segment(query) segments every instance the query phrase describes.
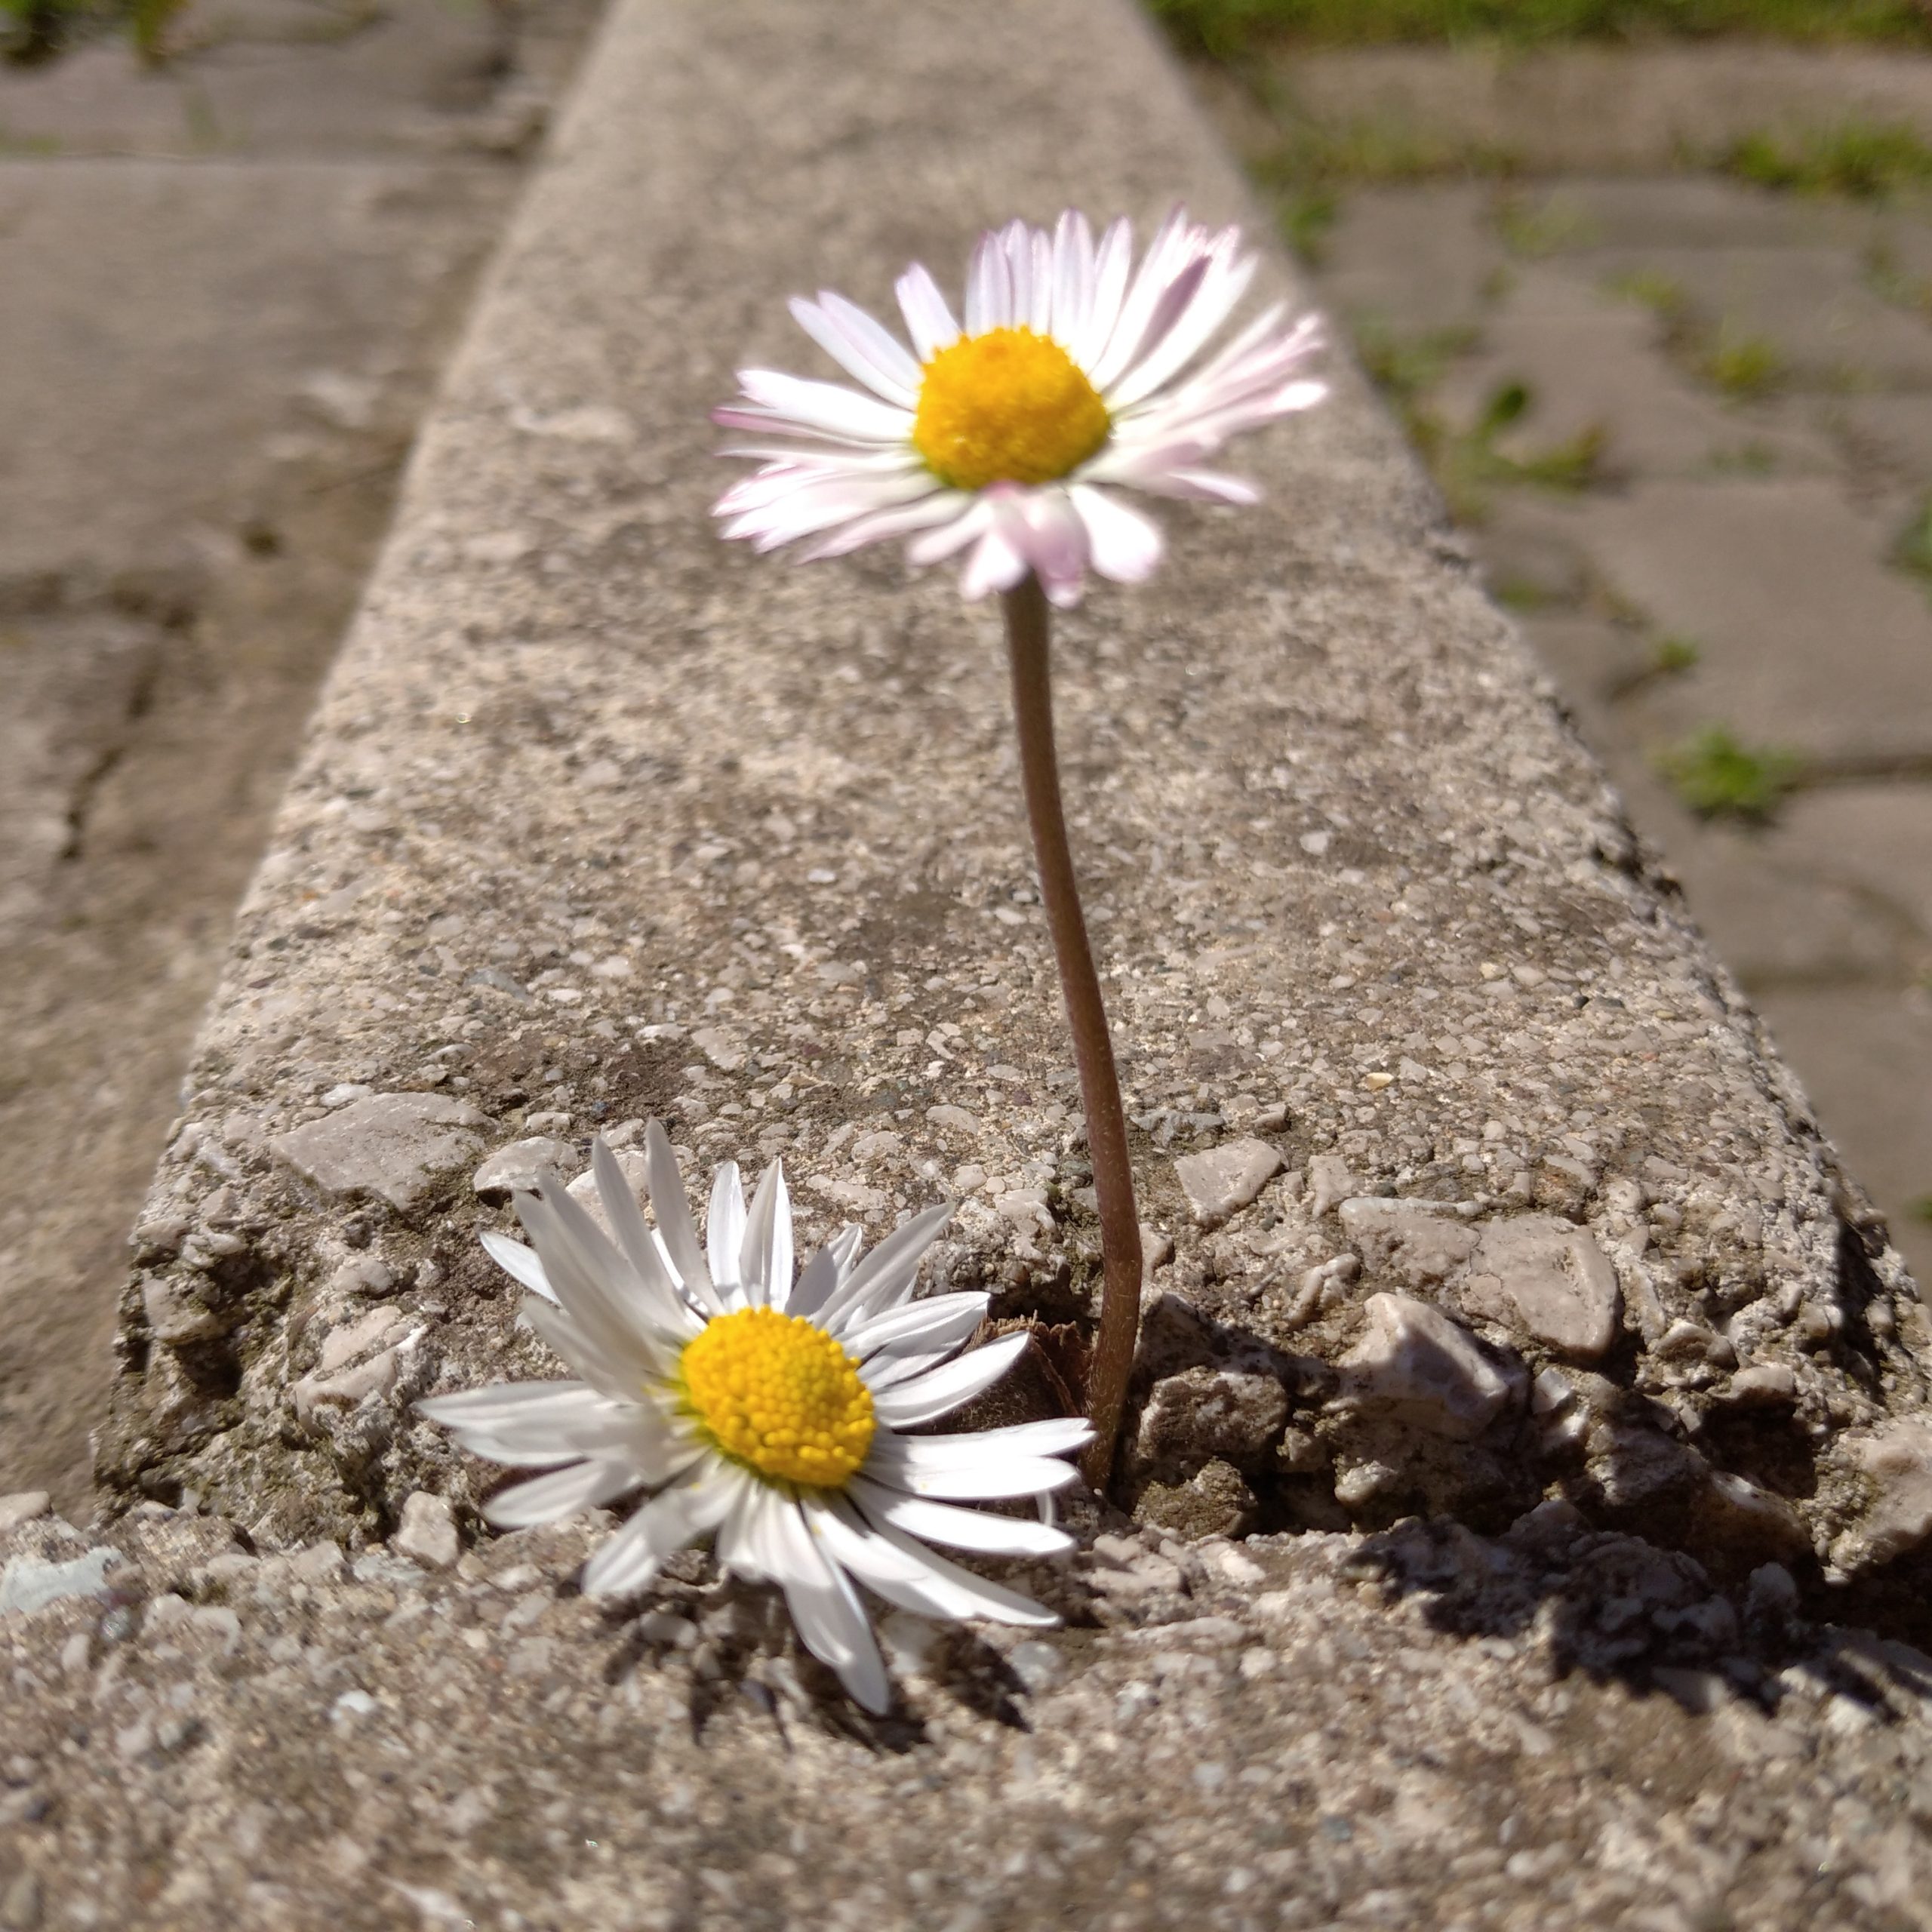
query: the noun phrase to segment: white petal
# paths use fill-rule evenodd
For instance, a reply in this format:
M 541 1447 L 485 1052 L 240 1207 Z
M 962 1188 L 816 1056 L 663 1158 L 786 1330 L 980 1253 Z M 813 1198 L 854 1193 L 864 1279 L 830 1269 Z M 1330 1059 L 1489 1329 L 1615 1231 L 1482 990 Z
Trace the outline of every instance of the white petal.
M 514 1485 L 484 1503 L 481 1513 L 490 1522 L 503 1527 L 519 1527 L 560 1520 L 613 1500 L 640 1482 L 640 1478 L 627 1463 L 592 1460 Z
M 715 1293 L 697 1236 L 676 1158 L 661 1122 L 654 1118 L 647 1124 L 645 1139 L 646 1182 L 661 1241 L 683 1292 L 702 1309 L 712 1313 L 724 1312 L 724 1305 Z
M 935 1438 L 897 1436 L 883 1431 L 875 1435 L 862 1473 L 884 1487 L 923 1497 L 964 1501 L 1032 1497 L 1075 1481 L 1078 1472 L 1072 1464 L 1054 1457 L 993 1450 L 968 1462 L 929 1458 L 918 1453 L 920 1447 Z
M 645 1223 L 636 1198 L 614 1153 L 600 1134 L 592 1145 L 592 1170 L 600 1201 L 617 1242 L 635 1273 L 642 1305 L 648 1318 L 673 1333 L 688 1336 L 696 1333 L 698 1321 L 680 1294 L 660 1247 Z
M 922 566 L 940 561 L 977 540 L 993 524 L 998 507 L 991 498 L 975 496 L 966 512 L 957 518 L 915 540 L 907 548 L 907 557 L 912 564 Z
M 545 1274 L 540 1259 L 531 1247 L 494 1231 L 484 1231 L 479 1239 L 486 1252 L 524 1287 L 555 1304 L 558 1299 Z
M 1098 574 L 1116 582 L 1131 583 L 1144 581 L 1158 566 L 1164 546 L 1159 529 L 1147 518 L 1091 485 L 1075 483 L 1067 490 L 1069 500 L 1087 528 L 1092 566 Z
M 886 1600 L 916 1614 L 955 1620 L 980 1618 L 1025 1626 L 1048 1626 L 1060 1621 L 1056 1614 L 1018 1593 L 986 1580 L 927 1550 L 888 1525 L 869 1522 L 841 1497 L 804 1506 L 810 1529 L 829 1557 Z
M 546 1275 L 559 1306 L 575 1327 L 608 1364 L 648 1377 L 662 1367 L 663 1345 L 654 1336 L 633 1295 L 626 1292 L 629 1271 L 624 1262 L 581 1206 L 552 1179 L 544 1193 L 518 1192 L 515 1209 L 543 1260 Z
M 931 1297 L 888 1310 L 852 1327 L 835 1331 L 841 1345 L 854 1356 L 862 1358 L 881 1349 L 931 1350 L 964 1342 L 983 1319 L 990 1297 L 982 1292 L 962 1291 Z
M 879 1525 L 888 1524 L 909 1535 L 983 1554 L 1011 1556 L 1057 1555 L 1072 1547 L 1073 1539 L 1065 1532 L 1039 1521 L 955 1506 L 891 1491 L 860 1477 L 852 1479 L 848 1493 L 869 1520 Z
M 538 1467 L 590 1456 L 630 1461 L 639 1472 L 638 1480 L 653 1480 L 650 1472 L 664 1460 L 672 1440 L 665 1420 L 653 1408 L 613 1399 L 584 1383 L 549 1383 L 500 1385 L 418 1402 L 417 1412 L 454 1430 L 469 1452 L 502 1463 Z
M 832 1249 L 829 1247 L 820 1249 L 805 1265 L 787 1304 L 787 1312 L 795 1315 L 814 1317 L 838 1287 L 840 1275 L 838 1260 Z
M 962 332 L 931 275 L 921 265 L 914 264 L 899 278 L 895 291 L 916 354 L 921 362 L 928 361 L 938 349 L 952 345 Z
M 789 1301 L 793 1266 L 792 1215 L 781 1164 L 774 1158 L 761 1177 L 744 1225 L 739 1263 L 739 1275 L 751 1303 L 786 1309 Z
M 864 442 L 903 443 L 909 438 L 914 419 L 910 411 L 836 384 L 796 377 L 777 371 L 749 369 L 738 372 L 742 389 L 752 401 L 804 429 Z
M 591 1558 L 583 1573 L 581 1586 L 586 1597 L 632 1594 L 645 1587 L 669 1558 L 721 1522 L 748 1478 L 715 1459 L 709 1459 L 677 1483 L 651 1498 Z
M 706 1220 L 706 1257 L 712 1281 L 729 1305 L 738 1306 L 743 1297 L 733 1292 L 740 1287 L 739 1269 L 746 1217 L 741 1185 L 736 1162 L 727 1160 L 715 1172 Z
M 943 1463 L 964 1462 L 989 1453 L 1051 1456 L 1075 1451 L 1085 1446 L 1092 1437 L 1091 1424 L 1084 1417 L 1058 1417 L 1007 1426 L 981 1431 L 902 1438 L 913 1460 L 934 1467 Z
M 825 1303 L 818 1317 L 820 1324 L 838 1334 L 846 1324 L 899 1305 L 910 1291 L 924 1255 L 955 1211 L 949 1203 L 924 1211 L 886 1237 L 844 1280 L 839 1291 Z M 863 1238 L 860 1229 L 847 1229 L 832 1246 L 835 1252 L 851 1237 Z M 848 1255 L 857 1242 L 850 1240 Z
M 626 1355 L 614 1355 L 599 1346 L 561 1307 L 534 1297 L 526 1297 L 520 1308 L 518 1320 L 531 1327 L 555 1353 L 588 1383 L 614 1401 L 635 1401 L 640 1384 L 654 1381 L 665 1364 L 654 1361 L 646 1366 Z
M 869 1621 L 841 1569 L 826 1556 L 798 1506 L 789 1503 L 771 1515 L 766 1527 L 772 1543 L 774 1567 L 801 1640 L 810 1651 L 836 1672 L 848 1694 L 867 1711 L 881 1715 L 891 1707 L 891 1688 Z
M 879 1420 L 895 1429 L 909 1428 L 937 1419 L 989 1389 L 1003 1377 L 1027 1346 L 1030 1337 L 1023 1332 L 998 1340 L 916 1378 L 873 1393 L 875 1411 Z
M 885 399 L 908 410 L 916 406 L 921 378 L 918 364 L 885 329 L 864 311 L 831 291 L 821 291 L 817 304 L 795 297 L 789 306 L 796 321 L 843 369 Z

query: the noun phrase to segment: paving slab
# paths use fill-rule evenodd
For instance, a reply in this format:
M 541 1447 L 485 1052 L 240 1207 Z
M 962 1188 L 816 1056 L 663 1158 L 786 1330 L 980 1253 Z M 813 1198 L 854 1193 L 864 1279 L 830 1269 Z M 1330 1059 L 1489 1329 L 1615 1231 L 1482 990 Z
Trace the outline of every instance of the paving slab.
M 29 155 L 140 155 L 202 160 L 228 155 L 515 155 L 541 134 L 547 108 L 596 11 L 595 0 L 545 0 L 542 6 L 444 4 L 444 0 L 389 0 L 383 6 L 300 0 L 196 0 L 171 23 L 174 58 L 149 67 L 121 37 L 88 41 L 45 66 L 0 66 L 0 151 Z
M 1922 784 L 1832 785 L 1801 793 L 1792 799 L 1780 817 L 1779 841 L 1782 848 L 1817 871 L 1830 870 L 1893 907 L 1921 935 L 1932 935 L 1932 789 Z M 1922 958 L 1912 964 L 1914 974 L 1921 974 L 1932 961 Z
M 1738 247 L 1825 247 L 1862 252 L 1890 232 L 1890 219 L 1884 211 L 1841 198 L 1796 195 L 1703 174 L 1672 172 L 1636 177 L 1599 177 L 1567 172 L 1558 180 L 1534 180 L 1516 189 L 1512 198 L 1515 229 L 1538 253 L 1557 255 L 1597 248 L 1722 249 Z M 1723 77 L 1712 74 L 1714 91 L 1722 90 Z
M 1715 483 L 1669 480 L 1645 484 L 1590 506 L 1584 540 L 1604 580 L 1642 612 L 1657 632 L 1694 639 L 1703 654 L 1697 678 L 1657 682 L 1643 694 L 1641 721 L 1654 742 L 1710 722 L 1725 723 L 1749 742 L 1786 744 L 1826 760 L 1917 757 L 1932 749 L 1932 611 L 1915 585 L 1887 568 L 1890 531 L 1855 514 L 1829 482 L 1798 478 Z
M 1404 47 L 1283 51 L 1273 72 L 1299 113 L 1337 128 L 1378 128 L 1411 148 L 1506 158 L 1521 173 L 1654 172 L 1721 153 L 1749 135 L 1835 128 L 1849 121 L 1905 125 L 1932 137 L 1932 58 L 1895 48 L 1778 45 L 1729 41 L 1701 45 L 1669 43 L 1638 48 L 1585 45 L 1526 51 L 1477 45 L 1454 49 Z
M 1900 1206 L 1890 1218 L 1891 1235 L 1919 1269 L 1932 1269 L 1932 1226 L 1914 1209 L 1932 1194 L 1932 1001 L 1922 988 L 1791 987 L 1766 988 L 1756 998 L 1780 1048 L 1805 1065 L 1807 1089 L 1822 1120 L 1840 1140 L 1875 1192 Z
M 1658 323 L 1651 312 L 1606 291 L 1598 277 L 1564 263 L 1542 263 L 1517 268 L 1482 324 L 1479 349 L 1455 361 L 1434 391 L 1432 401 L 1450 422 L 1466 429 L 1477 423 L 1497 391 L 1510 383 L 1527 386 L 1531 406 L 1496 447 L 1521 459 L 1592 432 L 1603 438 L 1602 469 L 1609 478 L 1707 475 L 1744 466 L 1799 474 L 1832 469 L 1835 454 L 1823 437 L 1726 407 L 1712 390 L 1675 369 L 1660 351 Z
M 1494 189 L 1484 183 L 1449 183 L 1404 188 L 1363 188 L 1348 193 L 1320 246 L 1318 281 L 1324 299 L 1355 325 L 1395 324 L 1404 335 L 1473 329 L 1489 308 L 1491 281 L 1507 260 L 1493 220 Z
M 1727 245 L 1690 248 L 1638 247 L 1580 251 L 1571 259 L 1580 270 L 1594 271 L 1607 288 L 1651 276 L 1681 292 L 1689 310 L 1721 339 L 1764 341 L 1776 351 L 1789 381 L 1850 390 L 1878 386 L 1924 390 L 1932 386 L 1932 332 L 1923 319 L 1873 291 L 1864 260 L 1849 249 Z

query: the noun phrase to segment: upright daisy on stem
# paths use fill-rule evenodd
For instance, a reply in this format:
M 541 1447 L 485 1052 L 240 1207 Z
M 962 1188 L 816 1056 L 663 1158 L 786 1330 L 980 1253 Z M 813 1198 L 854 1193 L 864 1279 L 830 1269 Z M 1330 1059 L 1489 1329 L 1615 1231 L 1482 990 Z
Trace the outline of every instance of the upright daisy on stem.
M 1121 489 L 1242 505 L 1257 500 L 1251 485 L 1202 466 L 1232 436 L 1318 402 L 1326 389 L 1306 372 L 1321 339 L 1315 319 L 1275 305 L 1204 361 L 1202 355 L 1245 292 L 1257 264 L 1233 227 L 1213 232 L 1175 210 L 1135 267 L 1130 225 L 1117 220 L 1097 240 L 1084 216 L 1069 211 L 1051 232 L 1016 221 L 981 238 L 968 270 L 962 328 L 928 271 L 914 264 L 896 287 L 912 349 L 865 312 L 833 292 L 790 304 L 800 326 L 866 390 L 758 369 L 740 371 L 741 400 L 713 413 L 718 423 L 766 438 L 729 450 L 761 464 L 717 503 L 726 535 L 768 551 L 804 539 L 807 561 L 902 537 L 917 565 L 963 555 L 960 589 L 968 600 L 1001 592 L 1008 634 L 1023 788 L 1078 1067 L 1102 1232 L 1106 1286 L 1088 1396 L 1095 1432 L 1085 1467 L 1097 1485 L 1106 1481 L 1134 1355 L 1142 1267 L 1137 1212 L 1112 1042 L 1080 906 L 1061 803 L 1051 714 L 1049 609 L 1078 603 L 1088 571 L 1128 584 L 1150 576 L 1163 551 L 1159 528 L 1115 494 Z
M 735 1163 L 717 1171 L 702 1245 L 664 1130 L 654 1121 L 646 1132 L 646 1177 L 657 1228 L 649 1228 L 615 1158 L 601 1139 L 592 1149 L 595 1187 L 613 1239 L 552 1177 L 515 1200 L 534 1247 L 488 1232 L 485 1247 L 528 1291 L 523 1317 L 582 1380 L 492 1386 L 418 1404 L 478 1456 L 548 1472 L 493 1497 L 484 1514 L 506 1527 L 557 1520 L 643 1487 L 656 1492 L 590 1559 L 582 1580 L 588 1595 L 628 1595 L 646 1588 L 669 1556 L 708 1533 L 726 1570 L 781 1587 L 803 1642 L 869 1711 L 888 1707 L 890 1686 L 854 1580 L 888 1602 L 928 1617 L 1048 1626 L 1054 1614 L 934 1554 L 915 1538 L 993 1555 L 1051 1555 L 1070 1547 L 1071 1538 L 1044 1522 L 955 1507 L 958 1502 L 1041 1497 L 1075 1478 L 1063 1456 L 1088 1440 L 1084 1421 L 1054 1420 L 964 1434 L 906 1435 L 992 1387 L 1026 1345 L 1021 1334 L 957 1355 L 985 1316 L 989 1297 L 971 1292 L 911 1298 L 920 1262 L 952 1211 L 933 1208 L 899 1228 L 861 1260 L 860 1229 L 850 1227 L 795 1272 L 792 1214 L 781 1167 L 774 1161 L 746 1208 Z

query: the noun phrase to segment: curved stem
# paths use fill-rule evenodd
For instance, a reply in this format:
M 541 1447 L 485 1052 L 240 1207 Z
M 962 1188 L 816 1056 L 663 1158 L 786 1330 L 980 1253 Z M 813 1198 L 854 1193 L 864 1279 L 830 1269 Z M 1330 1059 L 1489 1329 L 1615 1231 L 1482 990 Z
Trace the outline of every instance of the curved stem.
M 1099 1327 L 1088 1374 L 1088 1400 L 1095 1436 L 1083 1460 L 1083 1472 L 1096 1488 L 1105 1488 L 1135 1355 L 1142 1275 L 1141 1247 L 1124 1121 L 1109 1026 L 1085 928 L 1062 806 L 1054 733 L 1050 670 L 1050 612 L 1038 580 L 1031 574 L 1003 595 L 1022 780 L 1042 895 L 1072 1035 L 1101 1228 L 1104 1280 Z

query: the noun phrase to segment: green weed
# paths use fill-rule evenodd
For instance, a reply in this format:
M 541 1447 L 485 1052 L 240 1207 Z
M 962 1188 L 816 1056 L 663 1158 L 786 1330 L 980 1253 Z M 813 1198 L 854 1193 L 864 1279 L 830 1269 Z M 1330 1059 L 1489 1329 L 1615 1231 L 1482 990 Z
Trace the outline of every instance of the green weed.
M 1272 43 L 1296 42 L 1340 45 L 1390 42 L 1487 39 L 1521 45 L 1580 38 L 1620 39 L 1745 32 L 1810 41 L 1884 41 L 1932 45 L 1932 21 L 1915 0 L 1149 0 L 1150 9 L 1179 45 L 1189 52 L 1227 63 L 1247 59 Z
M 1598 481 L 1606 438 L 1601 426 L 1590 425 L 1569 438 L 1516 456 L 1497 448 L 1497 439 L 1527 415 L 1534 401 L 1531 390 L 1521 381 L 1505 381 L 1491 394 L 1473 426 L 1460 430 L 1445 423 L 1427 400 L 1451 360 L 1473 346 L 1473 332 L 1466 329 L 1442 330 L 1414 337 L 1400 337 L 1371 321 L 1356 325 L 1356 346 L 1367 372 L 1394 408 L 1411 441 L 1428 466 L 1453 515 L 1468 523 L 1482 521 L 1488 491 L 1498 486 L 1529 485 L 1564 493 L 1580 492 Z
M 1657 639 L 1652 648 L 1649 661 L 1653 674 L 1662 676 L 1683 675 L 1694 669 L 1701 661 L 1702 648 L 1694 639 L 1674 634 Z
M 1725 727 L 1714 724 L 1663 750 L 1657 758 L 1657 768 L 1687 808 L 1703 817 L 1729 817 L 1760 823 L 1767 820 L 1801 777 L 1804 761 L 1794 752 L 1779 747 L 1746 747 Z
M 1811 130 L 1787 139 L 1762 132 L 1738 141 L 1722 158 L 1722 165 L 1735 176 L 1767 189 L 1814 195 L 1835 195 L 1862 199 L 1881 199 L 1902 189 L 1932 181 L 1932 146 L 1910 127 L 1848 121 L 1835 128 Z
M 1540 259 L 1567 248 L 1586 245 L 1595 238 L 1595 224 L 1587 211 L 1558 195 L 1534 205 L 1512 196 L 1505 201 L 1497 213 L 1497 227 L 1505 245 L 1512 254 L 1527 259 Z
M 1899 567 L 1932 582 L 1932 498 L 1928 498 L 1915 512 L 1894 545 L 1893 556 Z
M 1278 205 L 1278 219 L 1282 236 L 1297 259 L 1309 266 L 1318 266 L 1325 258 L 1329 235 L 1339 214 L 1339 201 L 1331 189 L 1320 188 L 1284 195 Z
M 1759 397 L 1776 385 L 1783 374 L 1783 362 L 1774 346 L 1760 337 L 1735 335 L 1721 327 L 1701 359 L 1700 373 L 1730 398 L 1742 400 Z

